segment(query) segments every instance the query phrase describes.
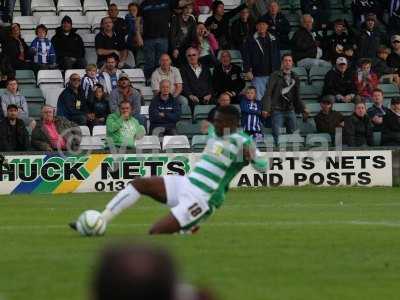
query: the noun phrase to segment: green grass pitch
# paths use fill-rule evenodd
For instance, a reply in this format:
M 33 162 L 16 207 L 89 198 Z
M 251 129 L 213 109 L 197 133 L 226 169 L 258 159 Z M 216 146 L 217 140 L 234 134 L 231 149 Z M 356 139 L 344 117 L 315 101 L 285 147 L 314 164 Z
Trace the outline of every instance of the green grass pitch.
M 400 299 L 400 209 L 399 188 L 306 188 L 243 189 L 230 192 L 224 205 L 209 221 L 203 224 L 199 234 L 192 236 L 182 235 L 149 237 L 146 233 L 151 224 L 167 212 L 166 208 L 145 198 L 138 205 L 126 211 L 109 226 L 105 237 L 95 238 L 84 238 L 69 230 L 65 224 L 87 209 L 102 209 L 113 194 L 99 193 L 87 194 L 0 196 L 0 300 L 42 300 L 46 299 L 69 300 L 88 300 L 88 283 L 99 249 L 109 242 L 131 238 L 159 243 L 170 249 L 177 261 L 185 279 L 196 284 L 209 286 L 214 289 L 222 300 L 237 300 L 302 299 L 306 300 L 349 299 Z

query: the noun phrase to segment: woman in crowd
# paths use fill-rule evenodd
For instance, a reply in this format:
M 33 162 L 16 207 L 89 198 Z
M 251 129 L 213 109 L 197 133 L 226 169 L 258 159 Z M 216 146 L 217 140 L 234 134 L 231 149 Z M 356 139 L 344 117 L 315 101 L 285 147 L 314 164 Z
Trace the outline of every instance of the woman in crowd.
M 10 59 L 10 62 L 13 68 L 17 70 L 32 69 L 32 65 L 28 58 L 29 56 L 29 49 L 23 38 L 21 36 L 21 29 L 19 23 L 13 23 L 11 26 L 11 30 L 3 46 L 4 48 L 3 50 L 5 55 Z

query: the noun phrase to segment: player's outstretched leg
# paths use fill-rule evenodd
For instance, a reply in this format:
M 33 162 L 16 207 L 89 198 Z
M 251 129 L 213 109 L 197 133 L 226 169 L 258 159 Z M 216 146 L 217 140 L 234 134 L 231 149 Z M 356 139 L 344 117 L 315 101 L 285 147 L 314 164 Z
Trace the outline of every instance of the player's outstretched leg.
M 105 209 L 102 214 L 104 219 L 108 223 L 117 215 L 119 214 L 125 209 L 135 204 L 139 199 L 141 195 L 146 195 L 152 198 L 157 201 L 165 204 L 167 200 L 166 192 L 163 177 L 150 177 L 148 178 L 138 178 L 129 183 L 126 188 L 122 190 L 107 204 Z

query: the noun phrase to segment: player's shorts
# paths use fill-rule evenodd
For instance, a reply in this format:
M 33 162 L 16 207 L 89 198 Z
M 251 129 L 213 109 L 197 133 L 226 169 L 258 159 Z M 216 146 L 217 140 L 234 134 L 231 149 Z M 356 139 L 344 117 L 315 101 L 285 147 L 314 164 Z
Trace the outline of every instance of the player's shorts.
M 192 185 L 187 176 L 167 175 L 163 177 L 167 196 L 167 202 L 171 208 L 171 212 L 177 220 L 183 230 L 187 230 L 203 221 L 212 214 L 214 208 L 209 206 L 206 200 L 208 195 Z

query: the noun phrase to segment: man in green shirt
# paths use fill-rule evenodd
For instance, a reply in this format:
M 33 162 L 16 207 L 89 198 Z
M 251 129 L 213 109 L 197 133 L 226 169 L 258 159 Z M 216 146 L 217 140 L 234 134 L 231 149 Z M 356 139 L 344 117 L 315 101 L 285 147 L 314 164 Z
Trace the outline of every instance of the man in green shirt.
M 142 138 L 146 133 L 145 129 L 132 115 L 132 107 L 130 101 L 122 101 L 119 105 L 119 112 L 116 112 L 109 115 L 107 119 L 106 124 L 107 142 L 110 143 L 110 142 L 115 146 L 120 147 L 135 148 L 135 141 Z
M 235 106 L 230 105 L 218 108 L 213 121 L 213 125 L 209 124 L 209 138 L 205 149 L 198 161 L 187 176 L 169 175 L 158 177 L 139 178 L 135 179 L 123 190 L 118 193 L 107 205 L 102 214 L 103 219 L 107 224 L 114 217 L 138 201 L 141 195 L 147 195 L 171 208 L 170 213 L 150 228 L 150 234 L 169 234 L 179 232 L 194 232 L 199 228 L 198 224 L 212 214 L 214 210 L 220 207 L 223 202 L 230 183 L 235 176 L 241 171 L 243 167 L 251 163 L 254 168 L 261 172 L 265 172 L 267 168 L 267 163 L 265 159 L 261 158 L 251 137 L 244 132 L 238 129 L 240 121 L 240 113 Z M 70 223 L 71 228 L 76 229 L 76 223 Z

